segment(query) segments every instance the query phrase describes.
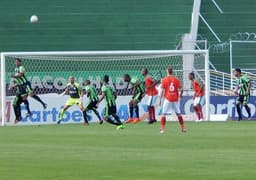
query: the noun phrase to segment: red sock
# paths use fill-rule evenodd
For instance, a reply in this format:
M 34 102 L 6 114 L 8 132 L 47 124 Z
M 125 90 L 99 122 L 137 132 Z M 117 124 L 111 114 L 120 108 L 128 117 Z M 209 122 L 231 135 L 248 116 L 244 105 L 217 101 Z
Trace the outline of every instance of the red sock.
M 161 130 L 165 131 L 163 130 L 165 130 L 166 118 L 167 117 L 163 116 L 161 118 Z
M 179 122 L 179 123 L 182 129 L 183 127 L 184 129 L 184 124 L 183 117 L 181 115 L 177 115 Z
M 152 107 L 150 106 L 148 106 L 148 108 L 149 120 L 152 121 Z
M 198 112 L 201 120 L 202 118 L 203 120 L 203 116 L 202 107 L 200 106 L 198 106 Z
M 198 120 L 200 119 L 200 115 L 198 106 L 195 106 L 194 109 L 197 116 Z
M 153 120 L 156 120 L 155 112 L 155 108 L 156 107 L 152 106 L 152 116 Z

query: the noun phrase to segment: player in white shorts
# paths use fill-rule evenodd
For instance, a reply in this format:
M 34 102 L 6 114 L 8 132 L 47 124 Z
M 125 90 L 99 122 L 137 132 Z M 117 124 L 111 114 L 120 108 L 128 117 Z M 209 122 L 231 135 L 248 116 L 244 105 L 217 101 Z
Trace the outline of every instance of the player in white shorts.
M 165 130 L 166 119 L 166 115 L 171 111 L 173 111 L 176 113 L 181 129 L 182 132 L 186 132 L 187 131 L 184 125 L 183 117 L 182 117 L 179 106 L 179 101 L 182 96 L 183 92 L 183 89 L 180 81 L 176 77 L 172 75 L 172 68 L 167 68 L 166 71 L 167 75 L 166 77 L 162 79 L 161 85 L 162 91 L 160 97 L 160 105 L 161 103 L 162 96 L 164 96 L 164 101 L 162 109 L 161 126 L 160 132 L 163 133 Z
M 204 88 L 202 84 L 195 80 L 195 76 L 193 72 L 192 72 L 190 73 L 189 74 L 189 79 L 191 80 L 193 89 L 194 90 L 193 103 L 194 110 L 196 114 L 198 119 L 196 121 L 198 122 L 203 121 L 203 116 L 202 107 L 204 103 L 204 97 L 205 93 Z
M 155 112 L 155 108 L 156 102 L 158 98 L 158 92 L 156 88 L 156 85 L 160 83 L 160 81 L 157 81 L 155 80 L 150 76 L 148 71 L 147 68 L 143 68 L 141 71 L 142 76 L 143 75 L 145 82 L 145 91 L 146 95 L 148 98 L 148 102 L 147 104 L 148 108 L 148 112 L 149 122 L 147 123 L 151 124 L 157 122 L 156 119 Z

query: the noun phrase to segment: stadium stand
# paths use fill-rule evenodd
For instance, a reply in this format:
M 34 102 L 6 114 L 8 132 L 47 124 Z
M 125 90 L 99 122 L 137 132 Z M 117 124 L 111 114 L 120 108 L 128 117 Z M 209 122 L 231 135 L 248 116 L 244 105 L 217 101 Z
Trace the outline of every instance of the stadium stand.
M 219 43 L 201 19 L 199 27 L 199 32 L 200 37 L 207 39 L 209 44 L 210 50 L 210 59 L 217 69 L 222 71 L 229 72 L 229 39 L 238 40 L 256 40 L 255 36 L 256 22 L 253 17 L 256 16 L 255 8 L 256 10 L 256 1 L 246 0 L 241 1 L 239 0 L 233 0 L 232 2 L 229 0 L 221 0 L 216 1 L 223 11 L 225 13 L 221 14 L 214 5 L 214 3 L 210 0 L 202 0 L 201 9 L 201 13 L 218 36 L 221 41 Z M 252 68 L 252 64 L 256 70 L 256 68 L 254 64 L 256 56 L 256 43 L 252 44 L 233 44 L 233 61 L 235 62 L 234 66 L 238 66 L 243 69 L 248 67 Z M 249 38 L 247 35 L 248 33 L 251 34 Z
M 181 34 L 189 32 L 193 0 L 188 0 L 184 1 L 176 0 L 168 1 L 170 0 L 139 0 L 122 1 L 116 0 L 75 0 L 71 1 L 67 0 L 59 0 L 55 1 L 47 0 L 32 1 L 26 0 L 22 1 L 16 0 L 11 1 L 5 1 L 1 2 L 0 13 L 0 51 L 35 51 L 58 50 L 117 50 L 158 49 L 174 49 L 180 40 Z M 30 24 L 29 19 L 32 14 L 36 14 L 39 18 L 39 23 Z

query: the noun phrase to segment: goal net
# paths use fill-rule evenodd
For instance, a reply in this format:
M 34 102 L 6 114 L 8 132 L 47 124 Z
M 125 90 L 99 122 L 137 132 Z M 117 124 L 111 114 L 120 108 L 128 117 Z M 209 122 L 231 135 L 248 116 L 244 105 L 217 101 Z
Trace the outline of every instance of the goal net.
M 100 93 L 102 79 L 105 74 L 110 75 L 110 84 L 113 85 L 118 95 L 117 102 L 118 115 L 124 120 L 128 117 L 128 103 L 132 95 L 132 91 L 130 85 L 127 89 L 127 84 L 123 82 L 123 74 L 129 74 L 133 77 L 136 77 L 144 82 L 141 72 L 141 68 L 147 68 L 152 76 L 157 80 L 164 76 L 166 67 L 172 67 L 175 76 L 179 78 L 183 84 L 185 92 L 184 93 L 185 96 L 191 96 L 191 84 L 188 78 L 188 73 L 193 71 L 201 82 L 205 84 L 206 95 L 205 114 L 206 119 L 209 118 L 209 95 L 208 50 L 193 50 L 189 51 L 179 50 L 162 50 L 160 51 L 96 51 L 74 52 L 27 52 L 1 53 L 1 109 L 2 125 L 14 124 L 15 115 L 12 106 L 12 102 L 16 94 L 14 79 L 10 78 L 9 75 L 14 73 L 15 63 L 15 58 L 20 58 L 25 69 L 25 74 L 30 82 L 35 93 L 47 104 L 47 108 L 43 109 L 42 105 L 29 96 L 28 99 L 32 115 L 25 118 L 26 110 L 23 104 L 21 105 L 22 121 L 18 124 L 47 124 L 56 123 L 60 109 L 62 108 L 68 98 L 68 95 L 60 96 L 59 94 L 63 92 L 68 82 L 69 76 L 74 76 L 76 80 L 81 86 L 85 80 L 89 79 Z M 64 117 L 64 123 L 74 123 L 82 122 L 82 114 L 77 107 L 71 107 L 66 113 Z M 145 105 L 147 101 L 146 96 L 140 104 L 140 115 L 146 110 Z M 93 113 L 89 114 L 89 120 L 96 121 Z M 99 110 L 103 115 L 104 103 L 101 103 Z M 184 103 L 180 103 L 183 114 L 187 114 L 184 109 Z M 191 101 L 188 112 L 193 113 Z M 87 100 L 85 96 L 82 102 L 86 103 Z

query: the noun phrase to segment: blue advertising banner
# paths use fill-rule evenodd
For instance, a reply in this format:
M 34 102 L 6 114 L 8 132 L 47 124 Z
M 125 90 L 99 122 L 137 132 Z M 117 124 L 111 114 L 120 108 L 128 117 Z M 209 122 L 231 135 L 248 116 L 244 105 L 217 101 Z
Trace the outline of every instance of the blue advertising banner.
M 25 117 L 26 110 L 23 104 L 21 108 L 24 119 L 19 124 L 53 124 L 57 122 L 59 113 L 68 98 L 68 96 L 63 97 L 53 96 L 50 99 L 48 94 L 47 96 L 42 96 L 43 99 L 47 99 L 48 105 L 47 109 L 44 110 L 39 103 L 35 101 L 31 98 L 29 98 L 31 109 L 32 115 L 28 117 Z M 210 114 L 228 114 L 229 118 L 227 119 L 237 119 L 236 106 L 236 97 L 232 96 L 211 96 L 210 103 Z M 129 115 L 129 110 L 128 103 L 132 96 L 118 96 L 117 101 L 117 113 L 122 120 L 128 119 Z M 66 112 L 63 119 L 63 123 L 79 123 L 83 122 L 83 118 L 82 113 L 77 106 L 74 106 L 69 109 Z M 184 96 L 181 101 L 180 106 L 182 114 L 186 115 L 190 115 L 194 113 L 193 108 L 193 100 L 191 96 Z M 6 105 L 6 111 L 7 123 L 13 124 L 14 115 L 13 110 L 11 104 L 12 100 L 10 98 Z M 248 104 L 251 110 L 251 119 L 256 119 L 256 96 L 250 97 L 249 104 Z M 140 104 L 140 115 L 143 115 L 147 110 L 147 98 L 144 98 Z M 88 112 L 88 119 L 92 122 L 97 122 L 98 120 L 93 112 Z M 105 104 L 103 101 L 99 106 L 98 110 L 103 118 Z M 242 108 L 242 112 L 244 119 L 247 119 L 248 115 L 245 109 L 246 108 Z M 156 110 L 157 115 L 160 115 L 161 109 L 159 106 Z M 85 104 L 87 100 L 85 98 L 84 102 Z M 191 120 L 196 120 L 195 118 Z
M 210 99 L 210 114 L 228 114 L 230 120 L 231 119 L 237 119 L 238 117 L 236 110 L 236 96 L 211 96 Z M 193 105 L 193 100 L 188 96 L 184 97 L 183 97 L 181 101 L 181 110 L 183 114 L 189 114 L 193 112 L 193 108 L 192 103 Z M 250 107 L 251 111 L 251 119 L 256 119 L 256 96 L 251 96 L 249 100 L 248 106 Z M 246 108 L 242 108 L 242 114 L 245 120 L 248 116 L 248 115 L 245 109 Z

